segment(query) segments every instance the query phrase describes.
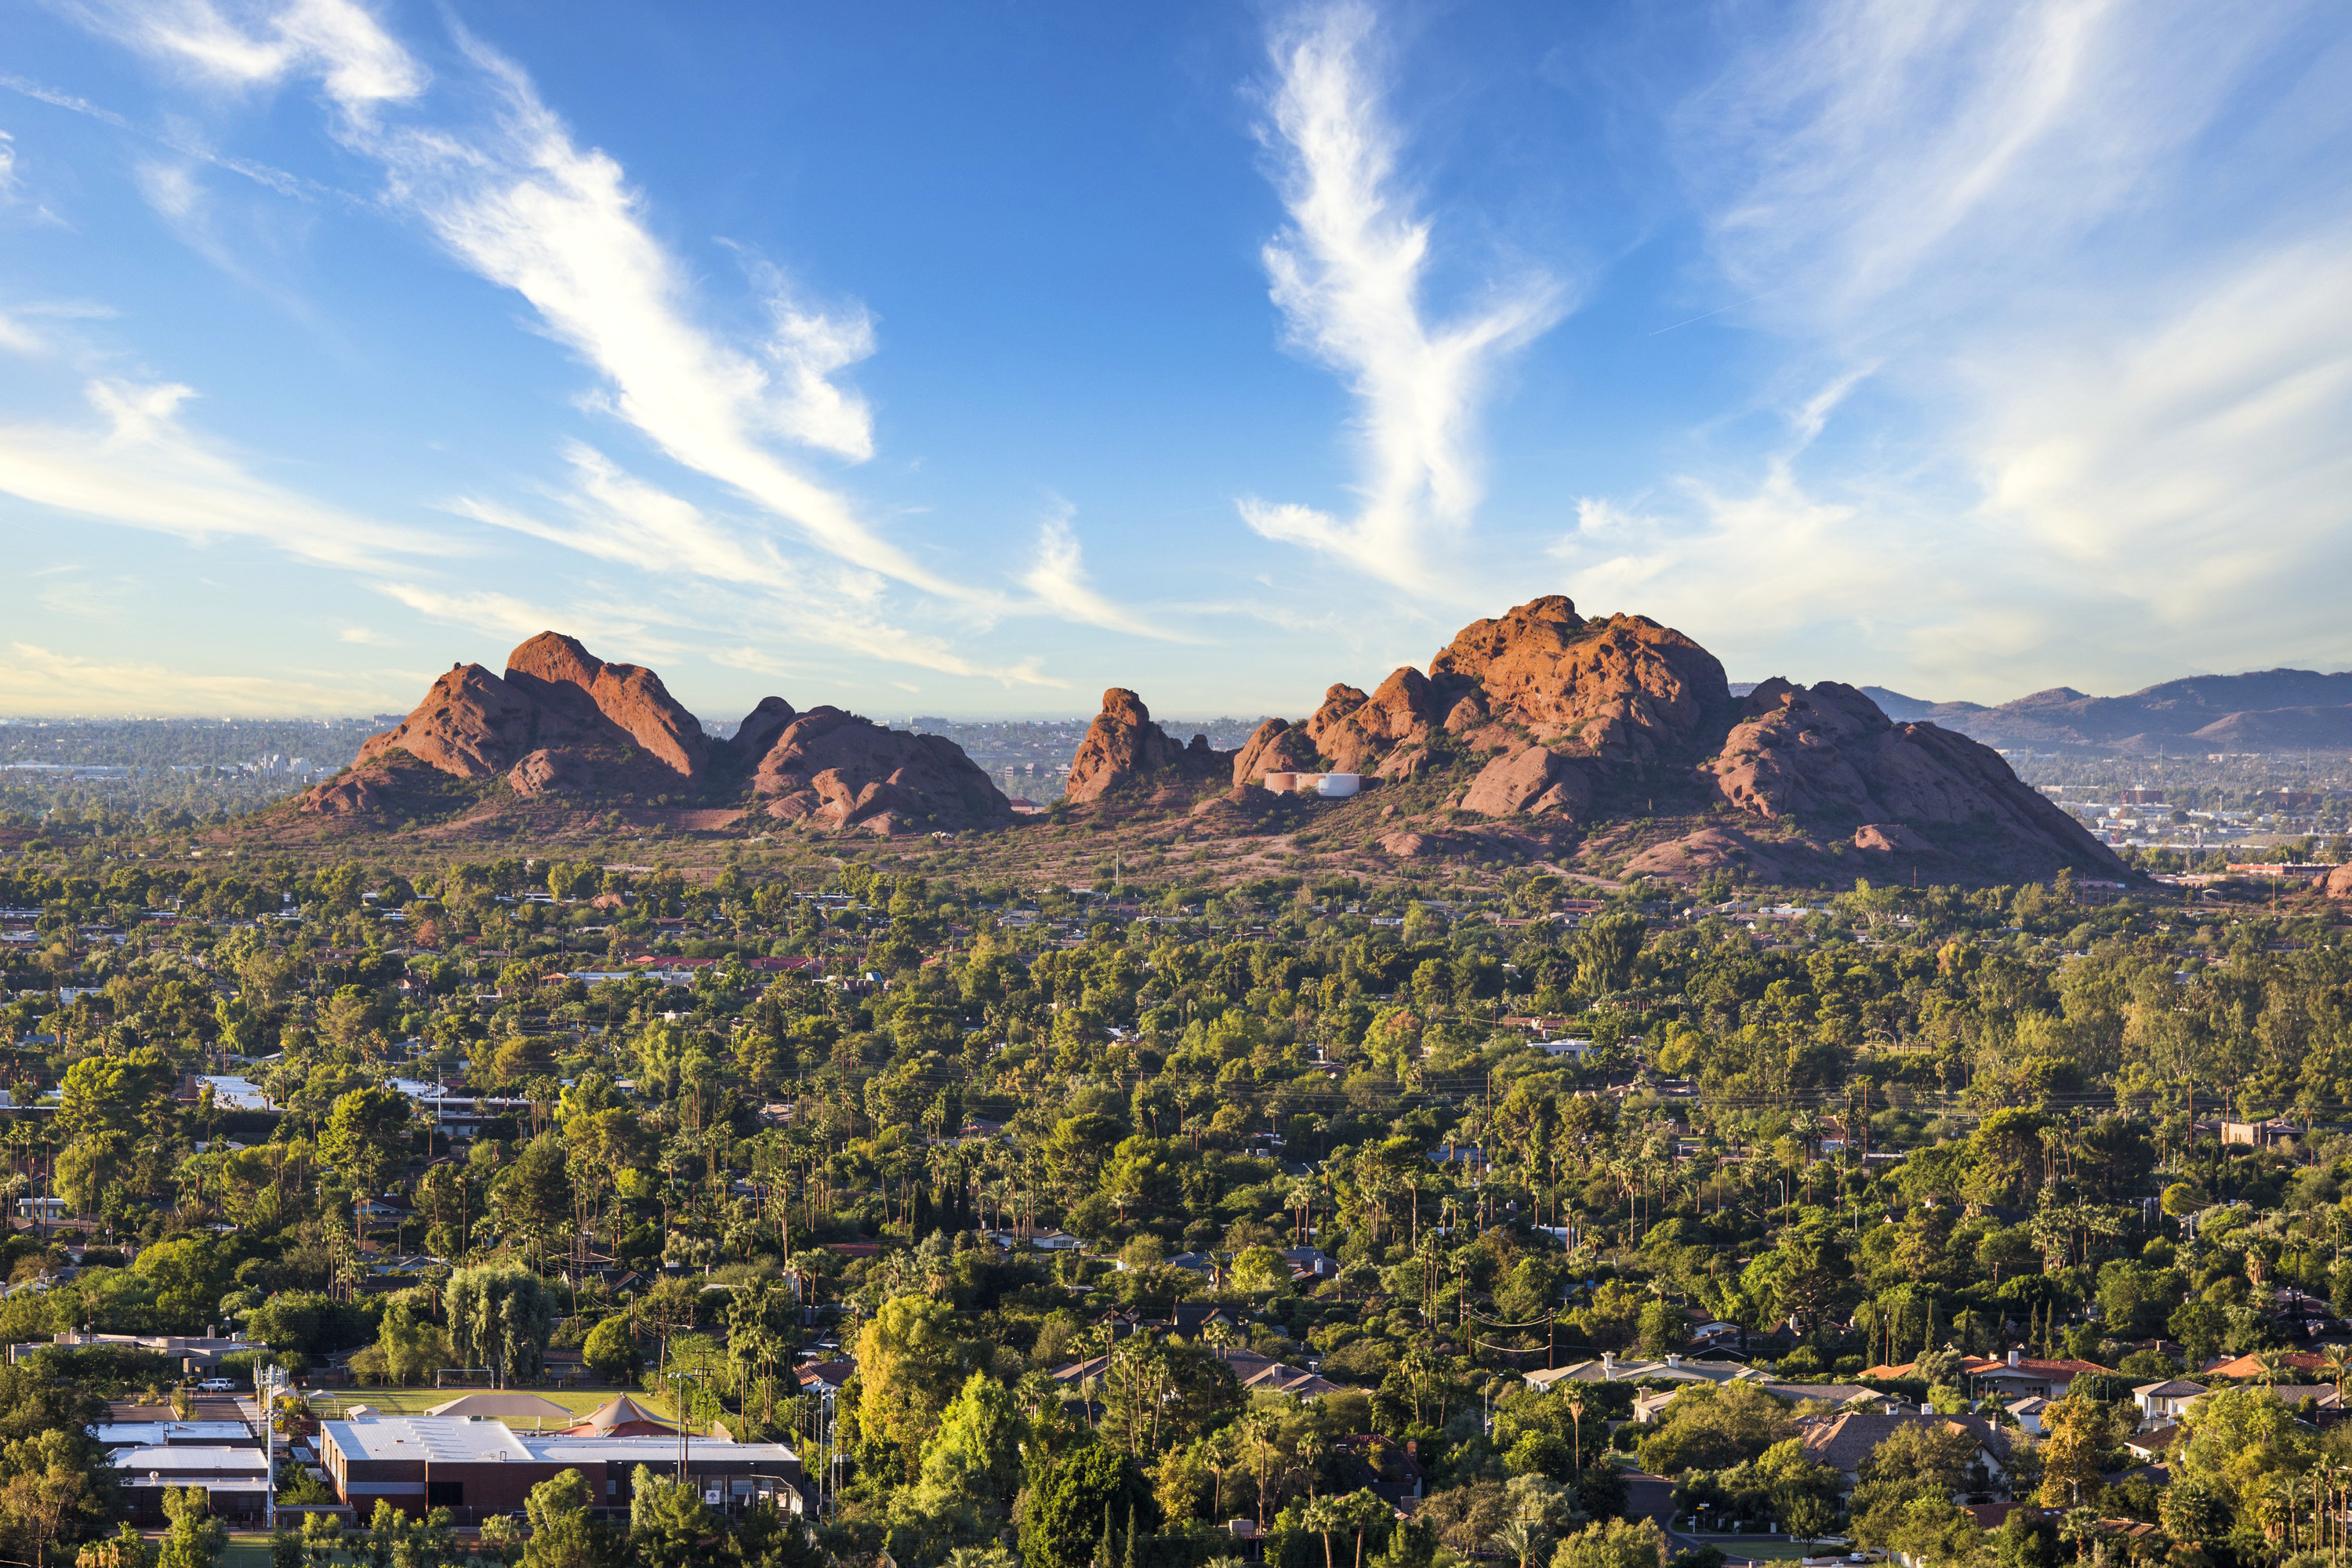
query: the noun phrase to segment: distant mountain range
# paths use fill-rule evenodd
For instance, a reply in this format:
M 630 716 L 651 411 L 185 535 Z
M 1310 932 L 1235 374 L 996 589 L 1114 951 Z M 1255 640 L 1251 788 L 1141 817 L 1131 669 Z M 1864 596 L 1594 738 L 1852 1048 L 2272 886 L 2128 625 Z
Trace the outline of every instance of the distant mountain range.
M 2095 697 L 2062 686 L 1999 705 L 1922 700 L 1875 685 L 1862 689 L 1896 722 L 1931 722 L 2000 748 L 2055 750 L 2076 749 L 2136 755 L 2172 752 L 2352 751 L 2352 671 L 2332 673 L 2281 668 L 2228 676 L 2197 676 L 2162 683 L 2126 696 Z

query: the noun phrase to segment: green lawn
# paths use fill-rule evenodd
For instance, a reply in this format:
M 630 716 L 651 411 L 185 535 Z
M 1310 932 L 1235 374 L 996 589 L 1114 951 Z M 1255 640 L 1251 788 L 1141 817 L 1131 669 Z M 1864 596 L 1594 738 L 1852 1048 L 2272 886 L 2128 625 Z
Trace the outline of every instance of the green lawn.
M 350 1406 L 364 1405 L 380 1414 L 398 1415 L 417 1415 L 468 1394 L 491 1390 L 417 1388 L 359 1388 L 329 1391 L 311 1399 L 312 1407 L 325 1419 L 335 1419 Z M 562 1405 L 579 1415 L 592 1412 L 624 1394 L 638 1404 L 667 1419 L 673 1407 L 667 1399 L 637 1389 L 608 1386 L 556 1389 L 536 1388 L 513 1391 L 534 1394 Z
M 267 1531 L 232 1531 L 227 1545 L 218 1561 L 216 1568 L 268 1568 L 270 1559 L 268 1548 L 269 1536 Z

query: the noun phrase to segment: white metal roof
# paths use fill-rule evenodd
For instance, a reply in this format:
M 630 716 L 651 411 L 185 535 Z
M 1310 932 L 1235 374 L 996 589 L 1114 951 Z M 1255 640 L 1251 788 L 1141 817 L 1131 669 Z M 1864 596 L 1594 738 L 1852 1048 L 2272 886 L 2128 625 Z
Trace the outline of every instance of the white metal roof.
M 123 1449 L 113 1457 L 112 1462 L 118 1468 L 141 1474 L 149 1470 L 186 1475 L 200 1472 L 223 1475 L 239 1473 L 268 1474 L 268 1458 L 257 1448 L 194 1446 Z
M 427 1416 L 322 1422 L 322 1443 L 332 1443 L 348 1459 L 374 1461 L 430 1460 L 433 1464 L 519 1462 L 561 1463 L 576 1462 L 675 1464 L 679 1444 L 675 1436 L 603 1437 L 520 1434 L 497 1421 Z M 693 1458 L 769 1464 L 797 1462 L 798 1455 L 778 1443 L 734 1444 L 698 1436 L 692 1439 Z
M 327 1421 L 321 1424 L 321 1436 L 352 1460 L 457 1462 L 522 1462 L 531 1458 L 511 1429 L 499 1422 L 447 1418 L 377 1417 L 364 1420 Z
M 174 1438 L 183 1444 L 203 1444 L 233 1447 L 250 1445 L 257 1441 L 242 1421 L 192 1421 L 163 1423 L 119 1422 L 92 1424 L 88 1429 L 92 1438 L 103 1447 L 163 1447 Z

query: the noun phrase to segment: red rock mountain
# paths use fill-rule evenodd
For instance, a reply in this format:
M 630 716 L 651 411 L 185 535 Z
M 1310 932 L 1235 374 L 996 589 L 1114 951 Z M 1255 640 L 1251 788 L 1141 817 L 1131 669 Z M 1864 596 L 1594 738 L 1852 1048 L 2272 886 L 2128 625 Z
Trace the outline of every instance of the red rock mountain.
M 1894 724 L 1863 692 L 1832 682 L 1808 689 L 1775 679 L 1736 700 L 1718 661 L 1687 636 L 1639 615 L 1585 619 L 1568 598 L 1552 595 L 1466 626 L 1422 669 L 1399 668 L 1370 692 L 1338 684 L 1302 722 L 1269 720 L 1234 754 L 1176 747 L 1130 690 L 1109 691 L 1070 775 L 1069 799 L 1093 801 L 1144 775 L 1172 769 L 1230 779 L 1237 796 L 1270 772 L 1324 769 L 1400 782 L 1466 759 L 1480 766 L 1447 804 L 1489 818 L 1581 825 L 1616 816 L 1733 815 L 1728 825 L 1694 833 L 1684 860 L 1697 865 L 1746 855 L 1747 835 L 1794 824 L 1855 850 L 1916 860 L 1985 858 L 2007 870 L 2069 865 L 2119 873 L 2122 866 L 2074 820 L 2020 781 L 1995 752 L 1931 723 Z
M 943 737 L 885 729 L 833 707 L 819 707 L 786 724 L 758 761 L 753 786 L 770 816 L 785 821 L 813 820 L 829 827 L 860 827 L 883 834 L 933 826 L 964 828 L 1010 824 L 1013 816 L 1008 800 L 955 743 Z
M 1143 700 L 1130 689 L 1113 688 L 1104 693 L 1102 710 L 1093 721 L 1076 754 L 1064 795 L 1072 802 L 1091 802 L 1134 781 L 1171 773 L 1186 778 L 1207 778 L 1226 769 L 1231 757 L 1211 751 L 1204 736 L 1196 735 L 1189 747 L 1175 741 L 1152 719 Z
M 572 637 L 547 631 L 512 651 L 502 677 L 477 665 L 459 665 L 439 678 L 403 723 L 365 742 L 352 770 L 313 789 L 299 802 L 302 814 L 333 817 L 405 814 L 445 781 L 500 781 L 515 796 L 652 795 L 715 805 L 740 801 L 746 789 L 777 819 L 883 833 L 934 826 L 956 829 L 1010 822 L 1010 804 L 951 741 L 887 730 L 832 707 L 801 714 L 781 697 L 767 697 L 745 717 L 731 741 L 714 740 L 648 668 L 599 660 Z

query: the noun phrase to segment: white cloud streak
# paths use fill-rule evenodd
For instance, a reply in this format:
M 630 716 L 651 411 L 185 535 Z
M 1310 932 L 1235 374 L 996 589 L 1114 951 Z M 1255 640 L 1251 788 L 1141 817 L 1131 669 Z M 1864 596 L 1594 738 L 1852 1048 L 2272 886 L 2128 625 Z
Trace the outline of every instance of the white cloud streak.
M 257 477 L 234 457 L 190 432 L 179 419 L 180 405 L 193 395 L 186 386 L 98 380 L 85 389 L 102 423 L 97 426 L 0 422 L 0 492 L 66 512 L 164 532 L 199 542 L 216 536 L 258 539 L 297 559 L 343 569 L 374 573 L 404 553 L 447 551 L 446 541 L 344 511 Z
M 555 515 L 472 495 L 450 505 L 459 515 L 650 573 L 693 573 L 734 592 L 764 591 L 771 626 L 776 599 L 792 600 L 792 635 L 832 637 L 878 657 L 945 671 L 1034 683 L 1033 662 L 995 669 L 960 658 L 939 639 L 890 626 L 877 608 L 881 588 L 894 581 L 939 598 L 963 616 L 1045 611 L 1105 626 L 1123 616 L 1076 572 L 1075 541 L 1055 541 L 1031 574 L 1050 590 L 1022 600 L 933 570 L 880 535 L 851 499 L 782 456 L 779 445 L 858 463 L 875 451 L 871 408 L 840 376 L 876 350 L 873 319 L 862 305 L 814 306 L 773 266 L 751 258 L 747 271 L 768 318 L 766 331 L 740 344 L 701 323 L 686 271 L 649 230 L 643 198 L 613 156 L 580 146 L 519 67 L 458 27 L 456 42 L 493 106 L 483 123 L 436 123 L 422 110 L 430 75 L 367 11 L 350 0 L 304 0 L 232 15 L 207 0 L 175 0 L 159 8 L 109 5 L 91 13 L 101 29 L 207 79 L 238 88 L 315 77 L 335 108 L 334 134 L 384 169 L 391 205 L 420 221 L 449 254 L 478 276 L 527 300 L 548 335 L 574 352 L 600 381 L 588 404 L 635 427 L 671 460 L 726 487 L 840 563 L 837 570 L 792 561 L 761 527 L 716 516 L 634 476 L 582 442 L 566 448 L 573 483 L 551 493 Z M 413 608 L 492 626 L 520 612 L 513 603 L 415 589 Z M 183 217 L 194 204 L 171 200 L 186 188 L 157 174 L 148 182 L 158 210 Z M 1131 616 L 1124 628 L 1160 636 Z
M 1074 509 L 1064 503 L 1042 523 L 1034 564 L 1022 581 L 1040 603 L 1066 620 L 1160 640 L 1190 641 L 1106 597 L 1092 585 L 1083 563 L 1082 549 L 1071 521 Z
M 1442 573 L 1429 552 L 1433 541 L 1466 530 L 1483 492 L 1474 449 L 1477 415 L 1500 362 L 1556 323 L 1569 305 L 1564 285 L 1540 274 L 1497 282 L 1483 306 L 1443 325 L 1425 320 L 1422 300 L 1431 257 L 1432 226 L 1400 184 L 1398 134 L 1383 115 L 1371 60 L 1375 15 L 1363 4 L 1340 3 L 1304 15 L 1271 40 L 1276 82 L 1266 138 L 1279 163 L 1278 183 L 1292 225 L 1262 252 L 1292 348 L 1339 374 L 1359 403 L 1358 432 L 1364 465 L 1356 515 L 1346 521 L 1313 507 L 1250 498 L 1239 503 L 1244 520 L 1263 536 L 1326 552 L 1398 586 L 1424 592 Z

